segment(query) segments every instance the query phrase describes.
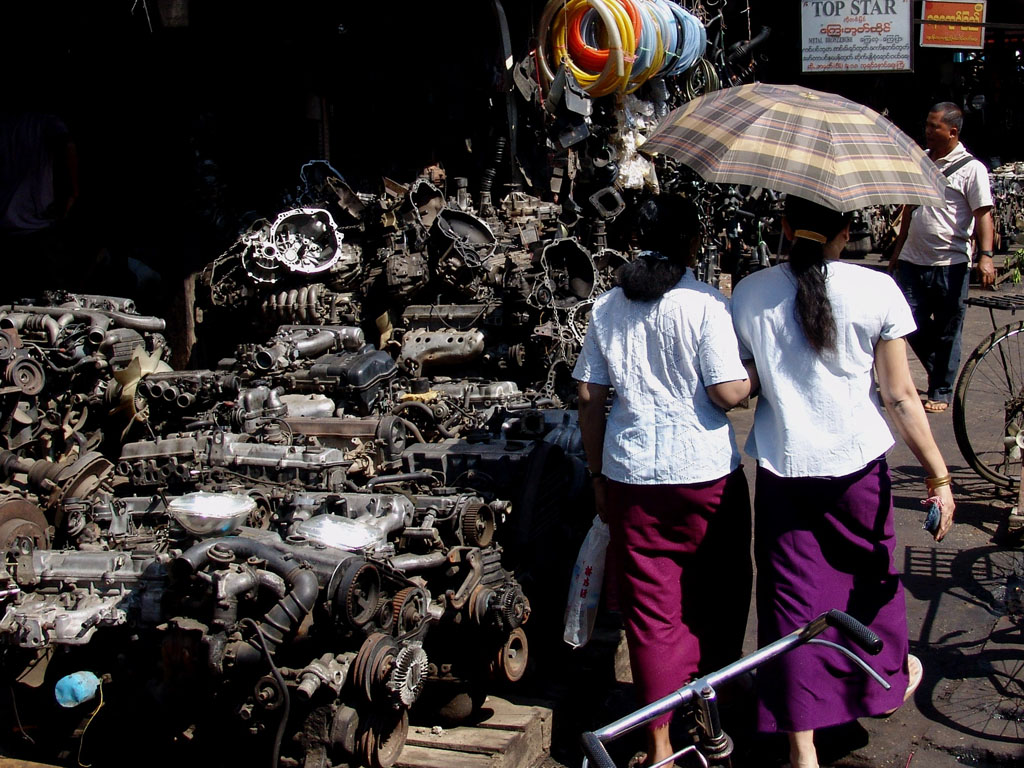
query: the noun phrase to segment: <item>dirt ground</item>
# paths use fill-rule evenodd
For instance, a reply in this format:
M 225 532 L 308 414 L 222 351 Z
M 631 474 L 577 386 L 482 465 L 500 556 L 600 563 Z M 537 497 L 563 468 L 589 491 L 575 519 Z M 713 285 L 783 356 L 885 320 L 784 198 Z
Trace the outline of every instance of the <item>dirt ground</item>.
M 888 456 L 894 483 L 897 534 L 908 607 L 911 649 L 923 662 L 924 678 L 912 701 L 887 719 L 868 719 L 816 735 L 822 764 L 842 768 L 943 768 L 947 766 L 1024 766 L 1024 632 L 1006 617 L 1003 601 L 1007 573 L 1021 575 L 1024 556 L 1019 536 L 1007 535 L 1007 523 L 1015 498 L 978 477 L 962 457 L 955 441 L 951 410 L 928 418 L 953 477 L 957 502 L 957 525 L 940 544 L 922 529 L 923 473 L 910 451 L 899 439 Z M 524 693 L 548 702 L 554 708 L 552 756 L 544 768 L 581 765 L 578 737 L 582 731 L 606 725 L 634 709 L 628 666 L 616 616 L 603 615 L 590 645 L 577 651 L 557 647 L 536 651 L 547 658 Z M 739 768 L 782 765 L 788 757 L 784 739 L 759 735 L 751 731 L 752 694 L 742 690 L 721 692 L 725 727 L 736 741 L 735 766 Z M 964 326 L 963 359 L 993 330 L 988 309 L 970 306 Z M 641 746 L 639 738 L 631 735 L 613 745 L 612 756 L 622 766 Z M 736 409 L 732 414 L 741 445 L 752 422 L 753 410 Z M 911 366 L 920 389 L 926 384 L 923 369 L 912 355 Z M 745 652 L 755 649 L 754 621 L 751 613 Z M 1000 326 L 1014 319 L 1010 312 L 995 311 L 995 320 Z M 874 269 L 882 265 L 870 256 L 859 263 Z M 753 488 L 753 463 L 746 458 L 745 467 Z M 1002 293 L 1019 292 L 1019 288 L 1003 286 Z M 983 294 L 972 286 L 971 295 Z

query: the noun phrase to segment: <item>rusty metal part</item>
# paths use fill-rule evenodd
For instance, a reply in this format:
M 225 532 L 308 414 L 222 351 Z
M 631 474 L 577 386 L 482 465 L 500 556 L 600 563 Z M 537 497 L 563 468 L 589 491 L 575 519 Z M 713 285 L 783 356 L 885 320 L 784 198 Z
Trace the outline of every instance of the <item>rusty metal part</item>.
M 45 387 L 47 379 L 41 364 L 33 358 L 27 357 L 19 357 L 12 360 L 7 367 L 5 374 L 6 379 L 11 385 L 19 388 L 24 395 L 32 396 L 40 394 Z
M 469 363 L 481 356 L 484 351 L 484 335 L 479 329 L 469 329 L 464 331 L 448 328 L 434 331 L 422 329 L 412 329 L 402 337 L 402 345 L 399 364 L 408 372 L 419 375 L 426 369 L 433 367 Z
M 357 747 L 357 738 L 359 733 L 360 717 L 357 710 L 349 706 L 340 705 L 335 712 L 331 724 L 329 735 L 332 745 L 350 755 L 354 755 Z
M 23 498 L 12 497 L 0 503 L 0 552 L 18 555 L 28 554 L 33 550 L 44 550 L 50 547 L 49 525 L 41 509 Z
M 528 642 L 525 633 L 520 627 L 511 632 L 499 651 L 496 662 L 497 670 L 510 682 L 517 682 L 523 677 L 526 671 L 528 660 Z
M 467 546 L 484 547 L 488 546 L 492 541 L 495 529 L 495 515 L 489 506 L 481 502 L 470 502 L 465 508 L 461 525 L 464 541 Z
M 400 637 L 413 633 L 421 628 L 428 615 L 427 609 L 430 601 L 429 595 L 423 588 L 414 586 L 405 588 L 396 593 L 393 599 L 393 620 L 392 631 L 395 636 Z
M 465 563 L 468 567 L 468 571 L 463 582 L 457 590 L 449 590 L 447 597 L 450 605 L 457 610 L 462 609 L 471 598 L 474 590 L 480 583 L 483 577 L 483 565 L 478 548 L 453 548 L 448 555 L 448 561 L 454 565 Z
M 408 711 L 404 709 L 399 712 L 376 710 L 368 717 L 360 737 L 357 754 L 368 768 L 391 768 L 397 760 L 404 746 L 408 733 Z
M 390 636 L 382 633 L 371 633 L 360 647 L 350 669 L 351 681 L 362 694 L 366 701 L 373 702 L 380 697 L 381 688 L 386 682 L 399 647 L 395 640 Z
M 380 573 L 376 566 L 359 558 L 353 558 L 342 562 L 332 581 L 338 585 L 333 598 L 338 620 L 354 628 L 361 628 L 370 622 L 378 610 L 381 591 Z

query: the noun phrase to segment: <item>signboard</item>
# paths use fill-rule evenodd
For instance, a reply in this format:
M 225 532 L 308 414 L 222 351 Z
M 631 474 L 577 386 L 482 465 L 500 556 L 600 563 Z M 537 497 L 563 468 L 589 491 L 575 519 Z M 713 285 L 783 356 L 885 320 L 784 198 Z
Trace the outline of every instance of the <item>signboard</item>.
M 803 73 L 884 72 L 911 71 L 913 36 L 912 32 L 913 0 L 802 0 L 802 69 Z
M 987 2 L 950 2 L 946 0 L 923 0 L 922 20 L 969 22 L 969 26 L 950 24 L 922 24 L 920 42 L 921 47 L 948 47 L 960 49 L 982 49 L 984 45 L 984 27 L 980 26 L 985 20 Z

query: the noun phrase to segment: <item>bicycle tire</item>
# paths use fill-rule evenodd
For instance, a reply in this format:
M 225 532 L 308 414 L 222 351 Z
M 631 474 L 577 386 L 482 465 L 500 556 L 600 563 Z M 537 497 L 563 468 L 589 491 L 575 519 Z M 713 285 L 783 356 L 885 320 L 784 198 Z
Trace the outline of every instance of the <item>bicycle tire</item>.
M 978 621 L 990 641 L 981 645 L 973 640 L 945 648 L 949 665 L 935 664 L 932 671 L 948 669 L 945 676 L 931 675 L 932 686 L 921 692 L 917 700 L 922 714 L 971 738 L 1018 744 L 1024 740 L 1024 657 L 1016 646 L 1024 622 L 1016 591 L 1024 581 L 1024 551 L 996 546 L 986 546 L 959 551 L 950 564 L 952 583 L 956 585 L 950 592 L 950 596 L 984 607 L 992 617 L 991 625 Z
M 953 405 L 953 422 L 955 438 L 965 460 L 979 476 L 1002 488 L 1015 489 L 1020 484 L 1021 450 L 1008 441 L 1024 429 L 1024 334 L 1024 321 L 1017 321 L 995 330 L 974 349 L 964 367 L 956 383 Z M 1003 419 L 992 419 L 992 413 L 1003 413 Z

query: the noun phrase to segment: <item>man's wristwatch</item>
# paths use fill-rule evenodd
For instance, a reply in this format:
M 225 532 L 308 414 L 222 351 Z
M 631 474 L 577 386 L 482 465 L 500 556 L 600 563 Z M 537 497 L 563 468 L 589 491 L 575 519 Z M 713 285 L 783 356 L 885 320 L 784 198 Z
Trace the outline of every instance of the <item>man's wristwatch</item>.
M 586 472 L 588 479 L 593 480 L 598 479 L 602 479 L 604 476 L 600 471 L 596 472 L 587 467 Z

